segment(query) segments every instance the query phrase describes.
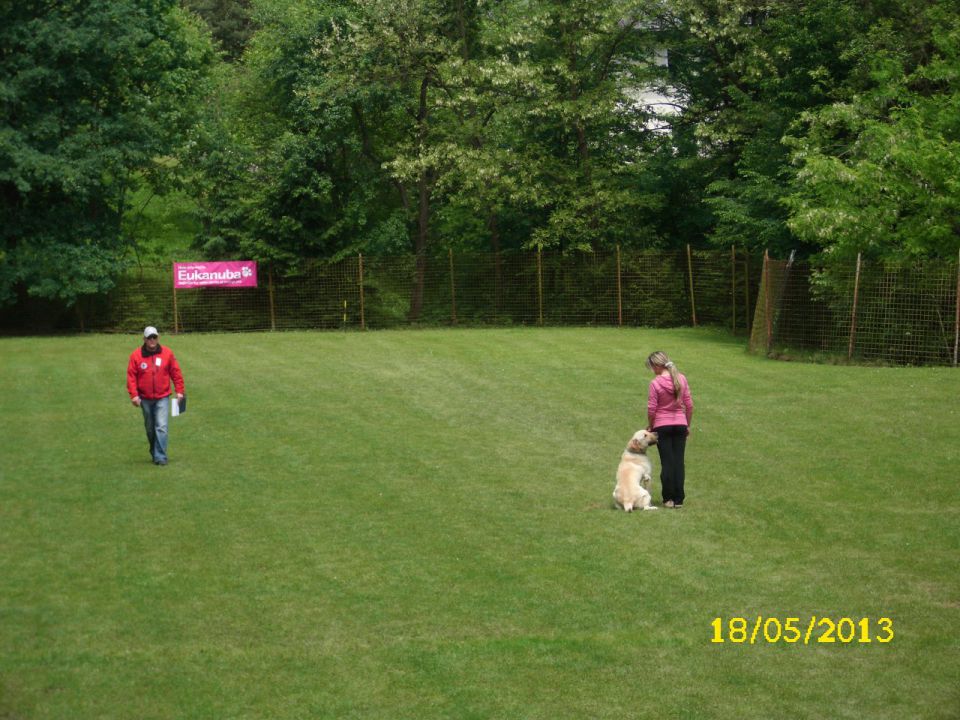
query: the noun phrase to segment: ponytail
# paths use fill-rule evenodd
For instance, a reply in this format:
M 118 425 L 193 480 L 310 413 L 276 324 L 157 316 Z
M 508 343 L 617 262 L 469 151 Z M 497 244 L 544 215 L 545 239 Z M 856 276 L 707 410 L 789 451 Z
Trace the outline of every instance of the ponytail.
M 669 372 L 673 383 L 675 400 L 681 405 L 682 387 L 677 370 L 675 365 L 663 351 L 656 351 L 648 357 L 645 364 L 651 371 L 655 367 L 666 368 Z

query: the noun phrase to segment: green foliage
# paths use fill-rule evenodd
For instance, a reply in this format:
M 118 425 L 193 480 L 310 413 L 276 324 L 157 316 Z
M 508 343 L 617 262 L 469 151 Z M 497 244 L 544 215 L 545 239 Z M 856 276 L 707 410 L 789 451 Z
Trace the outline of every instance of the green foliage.
M 182 5 L 200 16 L 208 25 L 212 34 L 227 58 L 235 62 L 241 57 L 254 30 L 251 14 L 251 0 L 182 0 Z
M 929 3 L 927 21 L 915 18 L 903 2 L 863 5 L 852 0 L 714 2 L 710 0 L 673 0 L 640 8 L 625 0 L 600 4 L 588 0 L 486 3 L 427 0 L 292 3 L 288 0 L 258 0 L 253 9 L 257 27 L 224 117 L 211 124 L 217 148 L 198 163 L 208 178 L 210 206 L 201 245 L 212 255 L 241 252 L 294 264 L 304 258 L 405 249 L 421 253 L 433 245 L 485 250 L 541 246 L 565 250 L 714 244 L 805 255 L 837 242 L 804 232 L 796 202 L 812 202 L 808 227 L 823 233 L 827 223 L 814 215 L 815 181 L 835 159 L 836 145 L 824 139 L 822 158 L 810 149 L 806 166 L 795 142 L 816 143 L 824 131 L 810 127 L 816 116 L 826 128 L 834 108 L 875 85 L 880 68 L 891 78 L 923 63 L 925 76 L 903 86 L 931 100 L 925 107 L 911 102 L 913 117 L 889 126 L 890 138 L 874 132 L 875 149 L 898 138 L 904 153 L 925 136 L 904 174 L 903 196 L 912 177 L 922 176 L 944 220 L 952 211 L 948 180 L 953 170 L 949 89 L 955 58 L 944 50 L 934 64 L 923 59 L 922 47 L 948 47 L 954 14 L 949 3 Z M 674 114 L 657 114 L 636 100 L 639 89 L 657 90 L 677 100 Z M 935 234 L 944 248 L 950 247 L 949 223 L 937 221 L 933 230 L 918 223 L 899 228 L 905 237 Z M 893 51 L 896 36 L 913 65 L 901 63 Z M 238 153 L 237 162 L 225 168 L 214 158 Z M 866 235 L 879 226 L 863 213 Z M 669 67 L 652 62 L 665 48 Z M 898 119 L 901 111 L 888 107 L 877 111 Z M 934 27 L 942 38 L 927 42 Z M 231 132 L 214 130 L 223 121 Z
M 69 300 L 106 289 L 132 254 L 170 256 L 192 235 L 192 247 L 210 258 L 242 257 L 271 262 L 284 273 L 311 259 L 412 251 L 421 257 L 443 248 L 496 252 L 541 246 L 567 252 L 716 245 L 848 257 L 860 251 L 882 258 L 954 256 L 959 246 L 957 178 L 960 174 L 957 82 L 960 8 L 956 0 L 783 0 L 670 0 L 639 4 L 630 0 L 498 0 L 181 0 L 133 0 L 56 4 L 33 1 L 3 4 L 0 33 L 0 303 L 26 292 Z M 641 98 L 652 90 L 668 97 L 669 110 L 654 110 Z M 230 62 L 215 62 L 209 30 Z
M 190 124 L 195 94 L 210 52 L 206 39 L 172 1 L 115 0 L 99 3 L 4 3 L 0 20 L 0 220 L 0 303 L 10 300 L 19 287 L 30 294 L 74 301 L 80 296 L 108 289 L 124 264 L 129 241 L 121 229 L 129 193 L 146 181 L 159 185 L 169 180 L 170 166 L 156 160 L 178 149 Z
M 960 246 L 960 184 L 960 89 L 960 17 L 955 3 L 927 3 L 922 13 L 879 22 L 849 49 L 849 59 L 855 62 L 855 82 L 846 98 L 820 110 L 806 112 L 789 141 L 799 173 L 794 191 L 785 201 L 791 211 L 790 226 L 798 236 L 823 248 L 827 256 L 841 261 L 862 252 L 872 258 L 956 257 Z
M 129 194 L 127 209 L 123 219 L 123 234 L 133 240 L 133 246 L 138 264 L 157 265 L 185 258 L 190 251 L 192 241 L 199 231 L 198 208 L 196 201 L 182 190 L 171 190 L 161 195 L 151 187 L 144 184 Z
M 203 229 L 196 242 L 209 258 L 239 256 L 293 266 L 307 258 L 336 256 L 363 247 L 367 236 L 375 246 L 393 247 L 396 242 L 396 204 L 379 159 L 357 131 L 355 119 L 363 104 L 355 105 L 352 97 L 318 99 L 316 84 L 331 74 L 330 64 L 316 48 L 329 39 L 344 12 L 334 4 L 314 3 L 303 5 L 264 0 L 255 4 L 254 11 L 259 31 L 251 42 L 243 66 L 223 69 L 192 154 L 197 172 L 193 186 L 202 206 Z
M 369 0 L 357 4 L 355 14 L 349 23 L 343 17 L 334 22 L 334 31 L 318 49 L 330 72 L 324 78 L 316 78 L 306 93 L 317 109 L 330 106 L 350 107 L 356 148 L 383 173 L 379 178 L 385 198 L 392 196 L 391 207 L 403 206 L 410 228 L 410 248 L 422 254 L 431 243 L 431 220 L 438 181 L 450 172 L 455 148 L 459 147 L 463 104 L 457 90 L 472 42 L 472 4 L 452 3 L 434 0 Z
M 494 79 L 493 92 L 511 99 L 502 100 L 498 146 L 506 145 L 515 156 L 512 164 L 523 169 L 513 179 L 534 218 L 533 230 L 526 244 L 543 247 L 588 248 L 612 247 L 616 243 L 648 245 L 657 240 L 651 221 L 663 204 L 663 195 L 647 164 L 660 139 L 648 128 L 649 112 L 635 101 L 630 92 L 657 81 L 659 71 L 651 61 L 659 42 L 650 30 L 657 20 L 654 9 L 642 12 L 634 3 L 556 2 L 504 4 L 502 14 L 487 30 L 493 50 L 483 70 Z M 502 188 L 503 182 L 492 185 L 494 193 Z
M 787 212 L 782 203 L 795 173 L 789 161 L 789 150 L 780 143 L 783 135 L 802 112 L 825 105 L 848 71 L 842 54 L 852 34 L 861 32 L 870 18 L 851 0 L 828 0 L 773 2 L 754 0 L 747 2 L 718 3 L 707 0 L 682 0 L 676 3 L 677 14 L 673 31 L 676 47 L 671 73 L 690 101 L 675 125 L 690 126 L 699 142 L 684 149 L 684 155 L 706 156 L 710 161 L 692 161 L 708 173 L 699 197 L 714 217 L 708 231 L 712 243 L 784 254 L 793 249 L 804 250 L 786 224 Z
M 257 167 L 256 179 L 210 166 L 214 180 L 204 195 L 225 211 L 222 217 L 212 208 L 203 245 L 207 253 L 245 252 L 287 261 L 398 247 L 398 220 L 405 224 L 406 248 L 421 253 L 434 243 L 471 249 L 498 249 L 535 245 L 571 248 L 654 242 L 651 220 L 662 203 L 655 177 L 643 166 L 643 156 L 656 145 L 644 125 L 645 116 L 626 94 L 631 85 L 651 78 L 651 34 L 642 32 L 628 2 L 599 9 L 591 3 L 548 3 L 531 15 L 525 4 L 507 3 L 485 7 L 469 2 L 368 0 L 348 6 L 319 2 L 303 5 L 263 0 L 254 6 L 260 29 L 249 47 L 239 100 L 230 105 L 249 164 Z M 226 149 L 234 140 L 230 133 L 212 143 Z M 205 154 L 199 164 L 211 163 L 214 154 Z

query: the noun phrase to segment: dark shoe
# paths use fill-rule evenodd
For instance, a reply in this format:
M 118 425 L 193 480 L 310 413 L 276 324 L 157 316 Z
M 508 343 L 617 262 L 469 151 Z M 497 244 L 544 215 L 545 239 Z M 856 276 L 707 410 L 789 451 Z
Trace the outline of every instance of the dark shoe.
M 168 461 L 166 460 L 161 460 L 156 462 L 157 465 L 166 466 Z
M 158 461 L 154 459 L 152 461 L 154 465 L 158 465 L 160 464 L 159 461 Z

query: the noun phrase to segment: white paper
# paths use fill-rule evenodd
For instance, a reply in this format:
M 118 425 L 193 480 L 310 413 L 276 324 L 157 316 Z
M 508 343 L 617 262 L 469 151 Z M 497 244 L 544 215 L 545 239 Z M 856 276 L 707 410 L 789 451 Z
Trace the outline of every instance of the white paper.
M 170 403 L 170 412 L 172 417 L 175 417 L 179 415 L 179 403 L 176 397 L 172 395 Z

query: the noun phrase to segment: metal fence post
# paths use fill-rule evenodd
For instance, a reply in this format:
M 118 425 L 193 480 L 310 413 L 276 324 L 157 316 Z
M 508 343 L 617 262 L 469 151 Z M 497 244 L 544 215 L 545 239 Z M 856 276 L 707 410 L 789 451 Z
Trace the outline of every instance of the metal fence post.
M 855 339 L 859 284 L 861 271 L 861 253 L 858 252 L 857 258 L 853 299 L 853 305 L 852 309 L 848 348 L 848 360 L 852 358 Z
M 960 345 L 960 253 L 958 253 L 957 278 L 957 288 L 955 302 L 955 337 L 953 357 L 953 367 L 958 367 L 958 345 Z
M 736 334 L 736 254 L 735 245 L 731 245 L 731 291 L 732 313 L 732 332 Z
M 693 327 L 697 327 L 695 300 L 692 264 L 692 259 L 691 248 L 689 244 L 687 244 L 687 248 L 688 270 L 689 276 L 690 296 L 692 316 L 692 323 Z
M 365 331 L 364 287 L 363 274 L 363 263 L 362 254 L 358 254 L 358 273 L 359 295 L 360 319 L 361 329 Z
M 173 303 L 174 335 L 178 334 L 178 314 L 177 303 L 176 280 L 176 274 L 175 270 L 176 263 L 172 263 L 172 268 L 171 279 L 172 285 Z
M 271 331 L 276 331 L 276 326 L 275 299 L 274 294 L 274 288 L 272 270 L 272 262 L 268 266 L 268 290 L 269 306 L 271 326 Z
M 771 352 L 772 346 L 772 312 L 771 303 L 769 257 L 769 251 L 765 249 L 763 268 L 762 282 L 764 293 L 764 311 L 767 343 L 766 341 L 767 354 Z
M 537 252 L 537 270 L 538 292 L 538 314 L 539 320 L 538 325 L 543 326 L 543 294 L 542 271 L 542 250 L 538 245 Z
M 618 327 L 622 327 L 623 323 L 622 302 L 621 257 L 621 249 L 619 243 L 616 247 L 617 251 L 616 255 L 617 263 L 617 294 L 618 316 Z
M 452 248 L 448 248 L 449 257 L 450 277 L 451 299 L 452 325 L 457 325 L 456 300 L 456 296 L 454 274 L 454 263 L 452 251 Z

